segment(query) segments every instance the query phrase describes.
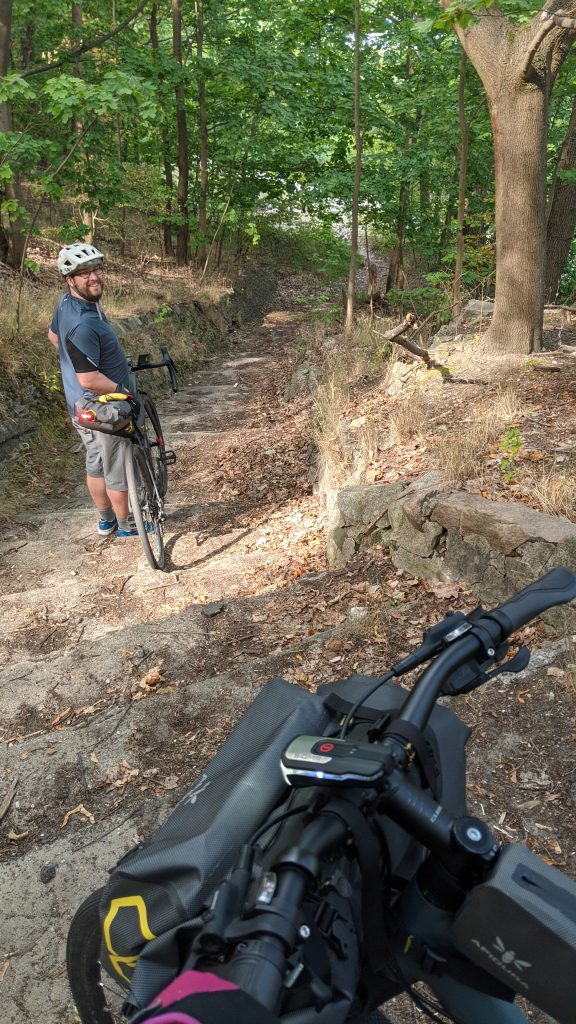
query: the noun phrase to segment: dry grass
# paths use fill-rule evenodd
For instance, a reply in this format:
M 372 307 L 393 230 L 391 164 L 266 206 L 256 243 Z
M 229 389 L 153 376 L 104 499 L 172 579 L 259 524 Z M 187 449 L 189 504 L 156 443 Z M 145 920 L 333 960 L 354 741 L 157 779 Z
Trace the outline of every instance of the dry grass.
M 0 360 L 6 371 L 11 376 L 23 371 L 48 372 L 52 366 L 51 347 L 47 339 L 47 331 L 52 318 L 53 312 L 61 294 L 61 288 L 35 287 L 26 281 L 21 292 L 19 334 L 23 342 L 14 342 L 18 326 L 16 310 L 18 299 L 18 283 L 11 281 L 1 285 L 0 298 Z
M 39 495 L 45 500 L 69 491 L 72 482 L 81 478 L 81 461 L 76 451 L 78 441 L 64 417 L 55 413 L 53 420 L 45 417 L 34 434 L 15 446 L 11 454 L 3 460 L 0 481 L 0 522 L 13 520 L 21 513 L 37 506 Z
M 524 493 L 535 502 L 546 513 L 573 519 L 576 514 L 576 478 L 572 470 L 560 469 L 555 465 L 543 468 L 540 478 L 524 489 Z
M 343 414 L 344 409 L 349 400 L 349 378 L 344 364 L 336 357 L 325 369 L 324 376 L 315 393 L 314 400 L 314 415 L 312 425 L 312 435 L 318 447 L 322 465 L 328 470 L 333 483 L 341 484 L 347 479 L 350 461 L 347 437 L 347 427 Z
M 513 424 L 521 410 L 520 396 L 511 382 L 506 382 L 503 386 L 490 395 L 489 399 L 471 408 L 470 414 L 455 427 L 444 433 L 441 444 L 436 448 L 434 459 L 436 467 L 441 470 L 446 479 L 455 481 L 476 480 L 483 478 L 486 457 L 497 447 L 507 427 Z
M 396 444 L 404 443 L 410 440 L 427 435 L 430 429 L 430 416 L 428 404 L 422 392 L 416 391 L 402 395 L 394 404 L 389 414 L 388 425 L 391 443 Z

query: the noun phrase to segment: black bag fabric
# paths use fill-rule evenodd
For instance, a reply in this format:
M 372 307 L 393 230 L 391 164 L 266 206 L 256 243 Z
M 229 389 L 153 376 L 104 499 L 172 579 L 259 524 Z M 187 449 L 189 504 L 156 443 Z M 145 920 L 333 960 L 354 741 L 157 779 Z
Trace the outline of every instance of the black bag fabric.
M 122 393 L 111 393 L 103 395 L 80 399 L 75 403 L 74 412 L 74 419 L 81 426 L 87 429 L 100 431 L 105 433 L 129 437 L 134 430 L 133 415 L 136 408 L 135 403 Z
M 147 1005 L 181 968 L 180 944 L 185 948 L 187 926 L 196 916 L 216 886 L 231 867 L 241 845 L 246 842 L 271 811 L 289 792 L 280 770 L 280 754 L 289 741 L 299 733 L 321 733 L 331 718 L 321 698 L 279 678 L 268 682 L 197 781 L 150 840 L 127 854 L 112 872 L 101 901 L 102 963 L 115 980 L 131 988 L 131 1003 L 136 1009 Z
M 290 795 L 298 803 L 309 799 L 307 791 L 292 791 L 284 781 L 280 767 L 281 753 L 296 735 L 336 735 L 343 716 L 377 680 L 359 675 L 322 687 L 317 696 L 279 678 L 268 682 L 195 784 L 149 841 L 129 852 L 113 870 L 101 900 L 102 964 L 114 978 L 130 990 L 126 1008 L 136 1011 L 149 1004 L 158 992 L 182 969 L 199 925 L 198 916 L 234 863 L 239 849 Z M 437 796 L 454 815 L 466 813 L 464 747 L 469 731 L 447 708 L 436 707 L 425 735 L 438 778 Z M 423 857 L 423 848 L 384 815 L 380 815 L 382 836 L 388 847 L 393 874 L 397 879 L 409 878 Z M 374 693 L 359 713 L 353 730 L 367 728 L 387 714 L 394 715 L 407 695 L 404 689 L 389 683 Z M 297 834 L 300 819 L 292 819 Z
M 449 708 L 436 704 L 423 734 L 423 741 L 428 749 L 430 764 L 435 775 L 434 797 L 456 818 L 467 813 L 465 745 L 470 735 L 470 730 Z M 385 815 L 380 815 L 380 827 L 388 848 L 393 879 L 398 882 L 411 878 L 425 855 L 425 849 Z M 354 718 L 350 734 L 355 738 L 364 736 L 374 724 L 388 717 L 391 723 L 407 696 L 407 691 L 395 683 L 385 683 L 367 698 Z M 340 725 L 348 713 L 364 693 L 368 693 L 377 681 L 377 677 L 354 674 L 347 679 L 320 687 L 318 691 Z M 415 765 L 409 773 L 418 784 L 418 770 Z
M 573 1024 L 575 1017 L 576 995 L 576 883 L 520 845 L 514 844 L 503 849 L 489 878 L 474 889 L 465 901 L 455 920 L 454 931 L 457 946 L 476 964 L 539 1007 L 561 1024 Z

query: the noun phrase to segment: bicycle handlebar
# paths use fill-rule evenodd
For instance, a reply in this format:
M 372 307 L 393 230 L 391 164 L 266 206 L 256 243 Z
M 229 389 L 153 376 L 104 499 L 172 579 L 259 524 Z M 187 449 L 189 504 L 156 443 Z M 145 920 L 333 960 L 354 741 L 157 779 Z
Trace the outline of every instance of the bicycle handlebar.
M 140 354 L 138 358 L 138 362 L 132 366 L 132 371 L 136 372 L 166 367 L 169 373 L 172 390 L 175 394 L 178 390 L 178 384 L 176 367 L 170 355 L 166 346 L 160 348 L 163 358 L 161 362 L 154 363 L 149 362 L 150 358 L 148 354 Z
M 466 631 L 440 653 L 420 677 L 399 712 L 398 718 L 408 722 L 420 729 L 424 728 L 444 684 L 459 667 L 479 656 L 489 663 L 497 661 L 497 649 L 515 631 L 528 623 L 549 608 L 566 603 L 576 598 L 576 575 L 564 568 L 557 567 L 492 610 L 484 612 L 470 624 Z
M 463 898 L 465 890 L 478 881 L 498 856 L 498 846 L 485 823 L 466 816 L 456 819 L 438 804 L 434 797 L 410 781 L 405 773 L 402 743 L 384 734 L 382 742 L 374 745 L 374 749 L 320 737 L 297 737 L 282 755 L 297 766 L 289 778 L 296 786 L 307 779 L 310 785 L 326 783 L 339 792 L 338 780 L 346 784 L 353 775 L 358 811 L 362 814 L 369 806 L 387 815 L 430 851 L 448 871 Z M 279 880 L 270 905 L 254 910 L 250 916 L 227 929 L 226 940 L 240 943 L 226 967 L 219 971 L 273 1011 L 283 982 L 287 960 L 299 939 L 300 908 L 309 884 L 318 877 L 319 859 L 335 851 L 351 831 L 348 818 L 329 800 L 316 819 L 305 828 L 297 846 L 281 852 L 272 866 Z M 510 634 L 549 608 L 576 599 L 576 575 L 566 569 L 556 568 L 494 609 L 471 617 L 459 616 L 454 637 L 448 630 L 444 649 L 420 677 L 401 708 L 395 722 L 404 720 L 423 730 L 443 686 L 457 668 L 482 656 L 489 664 L 501 658 L 502 647 Z M 314 764 L 317 751 L 323 753 L 319 765 Z M 297 749 L 300 740 L 304 754 Z
M 576 575 L 564 568 L 558 567 L 553 569 L 544 576 L 519 592 L 490 612 L 486 613 L 488 617 L 496 620 L 504 631 L 503 635 L 505 638 L 551 607 L 566 603 L 576 598 Z

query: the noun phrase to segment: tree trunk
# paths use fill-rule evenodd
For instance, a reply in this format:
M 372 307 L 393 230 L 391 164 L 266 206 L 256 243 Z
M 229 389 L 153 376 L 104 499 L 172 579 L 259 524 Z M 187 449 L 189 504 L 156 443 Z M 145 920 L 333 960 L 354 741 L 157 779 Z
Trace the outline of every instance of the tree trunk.
M 394 247 L 390 255 L 389 266 L 385 289 L 385 295 L 392 289 L 404 288 L 406 281 L 403 266 L 403 253 L 405 229 L 410 202 L 411 190 L 404 171 L 408 162 L 408 154 L 411 143 L 411 135 L 410 126 L 405 128 L 402 155 L 402 177 L 400 183 L 398 213 L 396 225 L 396 239 Z M 410 54 L 407 55 L 405 66 L 405 74 L 407 81 L 412 73 L 412 63 Z M 421 111 L 417 118 L 415 133 L 417 133 L 418 117 L 421 117 Z
M 562 172 L 576 169 L 576 99 L 573 104 L 569 126 L 561 150 L 554 173 L 548 208 L 547 219 L 546 267 L 545 274 L 545 301 L 550 304 L 556 301 L 564 268 L 569 254 L 576 224 L 576 186 L 562 178 Z
M 360 0 L 354 0 L 354 115 L 355 149 L 354 183 L 353 190 L 351 236 L 351 244 L 345 322 L 344 330 L 347 335 L 351 333 L 353 325 L 354 303 L 354 293 L 356 270 L 356 261 L 358 249 L 358 215 L 362 157 L 362 140 L 360 120 Z
M 457 321 L 461 314 L 462 277 L 464 257 L 464 224 L 466 201 L 466 185 L 468 150 L 468 126 L 466 118 L 465 105 L 466 55 L 462 51 L 460 66 L 459 83 L 459 119 L 461 140 L 460 145 L 460 157 L 458 203 L 456 238 L 456 252 L 452 304 L 452 318 Z
M 85 229 L 84 234 L 84 240 L 90 244 L 93 244 L 94 238 L 94 218 L 93 211 L 81 201 L 80 208 L 81 219 Z M 82 6 L 74 1 L 72 4 L 72 24 L 79 30 L 81 29 L 83 22 Z M 73 120 L 75 133 L 80 137 L 84 131 L 84 121 L 82 117 L 75 115 Z M 75 74 L 79 79 L 81 76 L 81 69 L 79 64 L 75 64 Z
M 25 255 L 26 238 L 25 223 L 22 214 L 17 212 L 5 217 L 0 227 L 2 237 L 0 239 L 3 260 L 16 269 L 21 268 Z M 10 66 L 10 52 L 12 17 L 12 0 L 0 0 L 0 79 L 6 75 Z M 5 182 L 3 191 L 6 200 L 16 204 L 23 211 L 23 199 L 18 172 L 12 167 L 12 180 Z M 1 102 L 0 107 L 0 133 L 12 131 L 12 114 L 9 102 Z
M 206 97 L 206 89 L 204 72 L 202 67 L 204 36 L 204 9 L 203 0 L 196 0 L 196 37 L 198 66 L 198 102 L 199 136 L 200 181 L 198 212 L 198 224 L 200 239 L 197 256 L 198 265 L 203 269 L 206 263 L 207 253 L 206 243 L 208 231 L 207 226 L 208 159 L 208 143 Z
M 410 187 L 404 178 L 400 186 L 398 213 L 396 227 L 396 238 L 394 247 L 391 251 L 385 290 L 386 295 L 392 289 L 403 289 L 406 281 L 403 266 L 403 254 L 405 227 L 410 199 Z
M 170 257 L 174 254 L 172 239 L 172 210 L 173 176 L 168 133 L 166 125 L 163 119 L 161 129 L 162 153 L 165 181 L 167 192 L 167 197 L 165 208 L 166 220 L 162 222 L 163 249 L 164 255 Z M 150 40 L 154 56 L 156 60 L 159 52 L 159 44 L 157 22 L 158 6 L 155 2 L 152 6 L 149 22 Z
M 575 33 L 557 22 L 549 10 L 556 8 L 555 0 L 549 0 L 542 13 L 527 24 L 511 23 L 495 6 L 484 9 L 481 17 L 465 30 L 456 24 L 456 31 L 468 56 L 481 77 L 488 100 L 493 133 L 495 168 L 496 287 L 494 314 L 484 340 L 486 347 L 499 352 L 529 352 L 541 348 L 546 234 L 546 152 L 549 97 L 558 71 L 576 37 Z M 569 0 L 564 10 L 570 17 L 576 13 L 576 0 Z M 447 6 L 449 0 L 441 0 L 441 6 Z
M 179 266 L 187 264 L 189 259 L 189 223 L 188 200 L 188 183 L 189 175 L 187 123 L 185 105 L 185 88 L 181 79 L 175 89 L 176 103 L 178 186 L 177 191 L 179 222 L 177 230 L 176 261 Z M 180 0 L 172 0 L 173 56 L 174 60 L 182 69 L 182 21 Z

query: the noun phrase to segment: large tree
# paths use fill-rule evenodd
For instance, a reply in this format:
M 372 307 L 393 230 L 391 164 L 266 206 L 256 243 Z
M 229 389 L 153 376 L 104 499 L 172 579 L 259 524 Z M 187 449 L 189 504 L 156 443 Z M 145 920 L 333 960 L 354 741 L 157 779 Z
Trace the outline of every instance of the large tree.
M 555 167 L 547 212 L 547 234 L 545 284 L 545 301 L 552 303 L 556 301 L 563 273 L 570 250 L 576 224 L 576 98 L 572 106 L 570 121 Z
M 462 20 L 454 25 L 460 41 L 482 80 L 487 97 L 493 132 L 495 171 L 496 292 L 493 318 L 485 339 L 486 346 L 501 351 L 529 352 L 541 348 L 546 246 L 546 206 L 547 138 L 550 95 L 558 72 L 576 37 L 576 1 L 565 2 L 561 16 L 557 0 L 550 0 L 539 14 L 526 23 L 512 21 L 496 6 L 480 9 L 471 24 Z M 442 0 L 442 6 L 448 7 L 448 0 Z

